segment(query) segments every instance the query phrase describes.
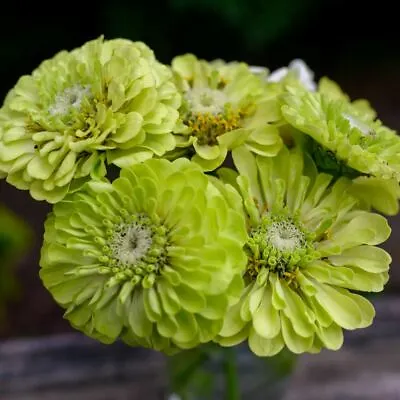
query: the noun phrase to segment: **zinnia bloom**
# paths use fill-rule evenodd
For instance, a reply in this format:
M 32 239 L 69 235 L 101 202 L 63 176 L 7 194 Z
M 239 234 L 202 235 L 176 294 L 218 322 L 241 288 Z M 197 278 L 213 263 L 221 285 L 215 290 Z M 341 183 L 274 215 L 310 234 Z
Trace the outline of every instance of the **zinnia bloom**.
M 290 151 L 285 148 L 274 159 L 253 155 L 244 149 L 233 151 L 234 161 L 240 174 L 236 182 L 231 181 L 241 193 L 248 226 L 248 238 L 245 248 L 248 258 L 247 268 L 244 277 L 246 286 L 239 302 L 230 308 L 217 341 L 225 346 L 231 346 L 248 339 L 249 346 L 257 356 L 271 356 L 276 354 L 285 346 L 294 353 L 317 352 L 324 348 L 335 350 L 341 347 L 343 340 L 342 328 L 350 330 L 370 326 L 374 316 L 374 308 L 362 295 L 354 293 L 359 291 L 380 292 L 388 279 L 388 268 L 392 258 L 385 251 L 375 246 L 388 238 L 390 229 L 384 216 L 357 209 L 357 200 L 346 191 L 353 184 L 347 178 L 340 178 L 332 184 L 332 176 L 322 173 L 307 177 L 302 154 L 296 149 Z
M 200 165 L 204 170 L 209 171 L 213 170 L 222 164 L 229 150 L 243 145 L 253 152 L 267 156 L 275 156 L 283 144 L 277 128 L 272 124 L 281 117 L 277 97 L 269 97 L 265 90 L 265 84 L 261 78 L 252 73 L 247 65 L 243 63 L 225 63 L 219 60 L 210 63 L 203 60 L 198 60 L 194 55 L 188 54 L 183 56 L 176 57 L 172 62 L 172 69 L 175 74 L 177 85 L 183 96 L 183 102 L 180 110 L 180 122 L 175 130 L 178 148 L 171 155 L 192 154 L 192 160 Z
M 69 190 L 73 190 L 87 180 L 103 177 L 106 172 L 105 162 L 116 164 L 121 167 L 150 158 L 154 155 L 160 156 L 175 147 L 175 141 L 171 131 L 178 117 L 177 109 L 180 105 L 180 96 L 172 82 L 170 69 L 157 62 L 152 51 L 143 43 L 120 39 L 106 41 L 99 39 L 87 43 L 81 47 L 70 52 L 64 51 L 45 61 L 30 75 L 21 77 L 16 85 L 9 93 L 0 112 L 0 176 L 7 176 L 7 181 L 20 189 L 29 190 L 33 198 L 53 203 L 62 199 Z
M 376 113 L 365 100 L 358 100 L 351 102 L 335 83 L 325 78 L 320 83 L 318 93 L 312 93 L 292 87 L 282 96 L 283 100 L 282 113 L 287 122 L 294 128 L 304 134 L 303 147 L 311 155 L 319 170 L 324 171 L 337 177 L 345 175 L 355 180 L 356 186 L 353 187 L 353 194 L 364 200 L 379 211 L 391 215 L 398 213 L 398 201 L 399 193 L 398 182 L 400 178 L 400 139 L 396 132 L 383 125 L 381 121 L 376 118 Z M 378 187 L 379 195 L 375 194 Z
M 74 327 L 103 342 L 110 343 L 120 337 L 127 343 L 170 352 L 178 348 L 190 348 L 213 339 L 220 329 L 228 306 L 239 298 L 243 288 L 242 271 L 247 263 L 243 248 L 246 238 L 245 222 L 242 214 L 234 210 L 198 166 L 185 159 L 170 161 L 153 159 L 121 170 L 121 176 L 112 183 L 91 182 L 55 205 L 45 224 L 44 244 L 42 250 L 40 275 L 46 288 L 66 311 L 65 316 Z M 231 190 L 231 199 L 239 195 Z

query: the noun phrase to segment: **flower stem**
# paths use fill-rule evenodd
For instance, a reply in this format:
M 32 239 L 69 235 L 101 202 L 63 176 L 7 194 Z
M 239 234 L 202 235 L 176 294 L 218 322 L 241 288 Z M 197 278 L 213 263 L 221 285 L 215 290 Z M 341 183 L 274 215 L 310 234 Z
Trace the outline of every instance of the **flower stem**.
M 235 348 L 227 348 L 225 352 L 226 356 L 225 357 L 225 365 L 226 387 L 226 400 L 240 400 L 239 384 L 237 369 L 235 352 Z

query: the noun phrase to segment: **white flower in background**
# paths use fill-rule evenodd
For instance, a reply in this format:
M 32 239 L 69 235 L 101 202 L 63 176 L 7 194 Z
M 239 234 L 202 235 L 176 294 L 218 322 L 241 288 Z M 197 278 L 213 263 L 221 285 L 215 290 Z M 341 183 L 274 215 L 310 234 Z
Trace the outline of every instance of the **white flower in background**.
M 314 73 L 303 60 L 299 59 L 295 59 L 289 63 L 288 67 L 283 67 L 276 70 L 266 77 L 267 81 L 272 82 L 279 82 L 285 78 L 289 73 L 293 75 L 307 90 L 312 91 L 316 91 L 317 85 L 314 79 Z M 255 74 L 260 75 L 264 74 L 267 75 L 268 69 L 264 67 L 258 66 L 250 66 L 251 72 Z
M 299 80 L 306 89 L 310 91 L 316 91 L 317 87 L 316 83 L 314 80 L 314 73 L 303 60 L 299 59 L 295 59 L 289 63 L 288 67 L 283 67 L 278 69 L 274 71 L 268 76 L 267 80 L 271 82 L 278 82 L 285 78 L 289 73 L 293 73 L 295 77 Z

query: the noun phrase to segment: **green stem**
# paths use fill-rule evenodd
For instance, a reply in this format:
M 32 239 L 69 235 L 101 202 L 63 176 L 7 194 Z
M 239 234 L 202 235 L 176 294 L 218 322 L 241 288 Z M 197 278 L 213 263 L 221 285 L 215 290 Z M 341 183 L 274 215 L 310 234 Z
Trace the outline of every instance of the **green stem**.
M 234 348 L 229 348 L 224 350 L 226 354 L 225 359 L 225 364 L 226 388 L 226 400 L 240 400 L 239 383 L 239 377 L 238 377 L 236 361 L 235 350 Z
M 201 351 L 195 359 L 191 363 L 187 365 L 182 362 L 182 371 L 176 374 L 176 376 L 172 379 L 173 385 L 173 389 L 178 393 L 185 388 L 188 384 L 193 375 L 205 362 L 209 360 L 209 353 Z

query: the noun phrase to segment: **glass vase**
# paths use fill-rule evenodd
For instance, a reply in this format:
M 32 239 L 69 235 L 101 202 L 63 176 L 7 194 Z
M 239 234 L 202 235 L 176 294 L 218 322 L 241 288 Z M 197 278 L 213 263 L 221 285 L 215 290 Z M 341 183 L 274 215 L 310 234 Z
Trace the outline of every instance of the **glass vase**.
M 241 399 L 262 400 L 279 400 L 283 399 L 288 382 L 295 365 L 296 356 L 286 350 L 273 357 L 258 357 L 253 354 L 245 343 L 235 347 L 227 348 L 208 344 L 192 350 L 182 352 L 168 358 L 168 370 L 170 381 L 170 400 L 198 400 L 202 399 L 213 400 L 237 400 Z

